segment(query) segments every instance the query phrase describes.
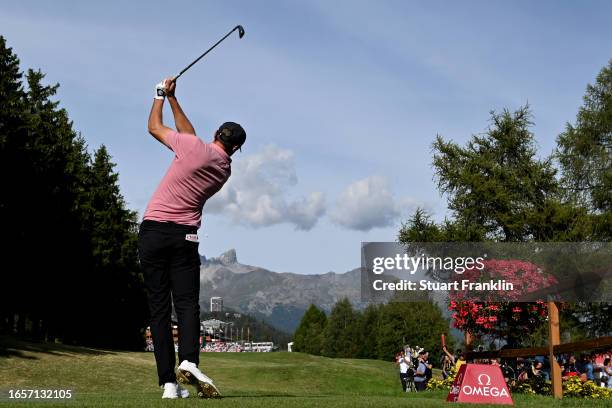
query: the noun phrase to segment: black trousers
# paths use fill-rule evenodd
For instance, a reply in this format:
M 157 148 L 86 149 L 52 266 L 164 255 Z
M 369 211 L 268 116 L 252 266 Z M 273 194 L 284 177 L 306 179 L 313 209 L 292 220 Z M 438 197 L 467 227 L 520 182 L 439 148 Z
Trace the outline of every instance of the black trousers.
M 415 387 L 417 391 L 425 391 L 427 386 L 427 381 L 422 381 L 420 382 L 415 382 Z
M 159 384 L 176 381 L 175 368 L 176 360 L 171 322 L 172 301 L 176 312 L 178 323 L 179 362 L 186 360 L 199 365 L 199 338 L 200 332 L 199 309 L 199 274 L 200 260 L 198 250 L 198 243 L 187 240 L 186 234 L 197 234 L 197 228 L 173 223 L 144 220 L 140 227 L 138 248 L 141 267 L 147 292 L 151 318 L 150 325 L 159 380 Z
M 400 379 L 403 391 L 405 392 L 407 388 L 408 373 L 401 373 L 400 371 Z

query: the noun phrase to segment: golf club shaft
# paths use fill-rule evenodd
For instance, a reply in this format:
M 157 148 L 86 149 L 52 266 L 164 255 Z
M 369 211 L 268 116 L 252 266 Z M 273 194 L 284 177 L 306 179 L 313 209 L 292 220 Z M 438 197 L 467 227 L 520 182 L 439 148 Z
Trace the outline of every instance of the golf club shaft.
M 177 75 L 173 78 L 173 81 L 175 81 L 185 72 L 191 67 L 195 64 L 212 50 L 230 35 L 237 29 L 240 27 L 238 26 L 234 28 L 217 42 L 211 47 L 186 67 Z

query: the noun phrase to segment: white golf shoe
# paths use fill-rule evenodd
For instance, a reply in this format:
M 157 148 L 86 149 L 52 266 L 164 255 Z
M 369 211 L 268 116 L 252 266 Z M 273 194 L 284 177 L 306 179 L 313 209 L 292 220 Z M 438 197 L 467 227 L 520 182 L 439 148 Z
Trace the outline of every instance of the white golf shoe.
M 180 398 L 188 398 L 190 394 L 188 390 L 180 386 L 182 385 L 178 384 L 177 385 L 177 394 L 179 397 Z
M 163 389 L 164 387 L 164 391 L 161 399 L 166 399 L 189 398 L 189 391 L 183 388 L 177 383 L 168 382 L 164 384 Z
M 177 372 L 177 380 L 183 384 L 193 384 L 196 388 L 198 397 L 203 398 L 220 398 L 221 396 L 217 388 L 213 383 L 212 379 L 202 373 L 194 363 L 184 360 L 179 366 Z

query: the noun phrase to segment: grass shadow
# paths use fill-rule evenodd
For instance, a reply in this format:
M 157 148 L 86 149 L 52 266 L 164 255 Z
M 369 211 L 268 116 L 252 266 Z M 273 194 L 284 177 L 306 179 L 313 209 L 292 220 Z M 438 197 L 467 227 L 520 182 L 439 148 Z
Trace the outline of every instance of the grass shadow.
M 66 345 L 57 343 L 52 343 L 36 342 L 19 339 L 10 335 L 0 335 L 0 357 L 9 358 L 38 359 L 38 357 L 24 354 L 27 352 L 40 353 L 56 356 L 63 356 L 71 354 L 78 355 L 112 355 L 117 353 L 112 351 L 86 347 Z

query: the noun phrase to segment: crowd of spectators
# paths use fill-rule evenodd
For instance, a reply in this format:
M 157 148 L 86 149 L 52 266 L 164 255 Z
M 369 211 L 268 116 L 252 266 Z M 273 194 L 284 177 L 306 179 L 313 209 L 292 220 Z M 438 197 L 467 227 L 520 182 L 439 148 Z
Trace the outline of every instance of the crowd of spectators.
M 578 355 L 570 354 L 562 354 L 557 357 L 557 361 L 560 366 L 564 380 L 573 376 L 579 377 L 583 382 L 590 381 L 602 387 L 612 388 L 612 349 L 607 351 Z M 537 356 L 533 358 L 510 358 L 476 359 L 469 361 L 473 363 L 499 365 L 508 385 L 516 384 L 516 382 L 534 379 L 550 380 L 551 372 L 550 362 L 547 356 Z M 400 371 L 400 379 L 404 392 L 426 390 L 428 381 L 432 378 L 432 365 L 429 360 L 429 354 L 424 350 L 419 348 L 413 349 L 408 346 L 396 354 L 395 361 Z M 467 362 L 464 351 L 459 350 L 452 352 L 443 347 L 443 352 L 440 363 L 443 379 L 447 378 L 453 371 L 457 372 L 460 366 Z M 480 346 L 477 351 L 485 351 Z
M 557 356 L 557 361 L 561 369 L 562 377 L 565 379 L 575 376 L 579 377 L 583 382 L 591 381 L 600 386 L 605 387 L 612 388 L 612 350 L 600 352 L 586 353 L 576 355 L 571 353 L 563 354 Z M 532 379 L 541 379 L 549 381 L 551 376 L 551 366 L 548 356 L 538 356 L 531 358 L 481 359 L 474 360 L 474 363 L 499 365 L 508 384 L 518 381 L 522 381 Z M 484 351 L 480 347 L 478 351 Z
M 400 371 L 400 379 L 403 391 L 407 392 L 414 391 L 424 391 L 427 387 L 427 383 L 432 378 L 433 370 L 433 365 L 429 360 L 429 353 L 420 347 L 413 348 L 406 346 L 403 350 L 398 353 L 395 358 L 395 362 L 398 366 Z
M 201 345 L 200 352 L 241 352 L 248 351 L 241 344 L 234 342 L 208 342 Z M 147 338 L 145 350 L 150 352 L 154 351 L 153 341 Z M 178 343 L 174 343 L 175 352 L 178 352 Z
M 232 342 L 207 342 L 201 349 L 202 352 L 241 352 L 245 351 L 243 347 L 238 343 Z

